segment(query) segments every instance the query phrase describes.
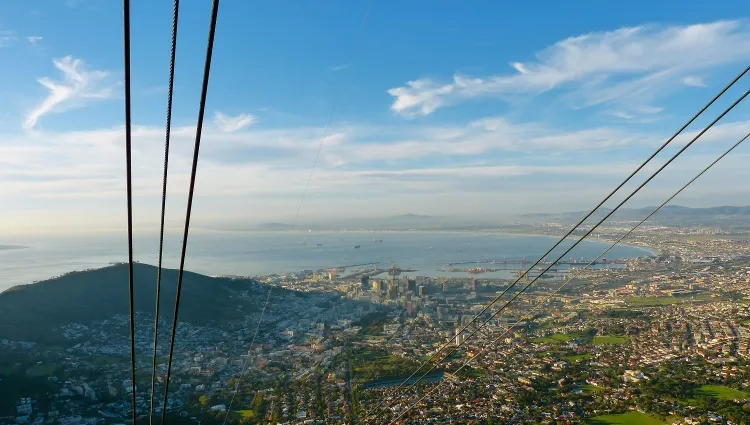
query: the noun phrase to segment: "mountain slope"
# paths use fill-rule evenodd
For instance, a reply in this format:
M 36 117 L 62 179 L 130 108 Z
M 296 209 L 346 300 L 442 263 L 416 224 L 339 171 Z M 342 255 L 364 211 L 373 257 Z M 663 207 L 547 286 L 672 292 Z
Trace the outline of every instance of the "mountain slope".
M 86 324 L 111 317 L 115 314 L 127 315 L 129 311 L 128 270 L 127 264 L 120 264 L 104 268 L 71 273 L 55 278 L 27 285 L 13 287 L 0 294 L 0 338 L 27 340 L 50 339 L 54 328 L 67 323 L 77 323 Z M 211 277 L 189 272 L 184 272 L 179 319 L 186 322 L 220 322 L 239 319 L 238 304 L 232 297 L 242 291 L 250 291 L 251 295 L 257 293 L 258 299 L 262 299 L 264 291 L 256 281 Z M 134 304 L 136 312 L 153 314 L 155 303 L 156 266 L 136 263 L 134 267 Z M 171 317 L 174 305 L 177 274 L 177 270 L 163 269 L 160 315 Z M 252 295 L 249 304 L 254 303 Z

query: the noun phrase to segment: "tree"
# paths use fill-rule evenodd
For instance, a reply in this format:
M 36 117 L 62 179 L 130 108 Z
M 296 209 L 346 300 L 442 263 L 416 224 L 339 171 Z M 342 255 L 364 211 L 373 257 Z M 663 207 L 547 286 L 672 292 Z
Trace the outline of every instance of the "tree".
M 265 414 L 265 408 L 264 397 L 262 392 L 257 392 L 251 404 L 251 408 L 254 414 L 254 418 L 263 418 Z
M 203 395 L 199 397 L 199 401 L 200 405 L 204 408 L 208 408 L 210 404 L 210 399 L 208 396 L 204 395 Z

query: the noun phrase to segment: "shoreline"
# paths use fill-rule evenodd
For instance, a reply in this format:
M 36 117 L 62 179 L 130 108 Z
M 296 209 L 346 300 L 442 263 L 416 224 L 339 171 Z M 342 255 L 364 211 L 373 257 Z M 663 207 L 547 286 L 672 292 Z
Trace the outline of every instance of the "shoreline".
M 359 235 L 367 235 L 368 239 L 382 235 L 387 245 L 387 235 L 400 235 L 400 239 L 408 239 L 408 234 L 419 235 L 441 235 L 466 236 L 469 240 L 475 237 L 490 238 L 532 238 L 537 239 L 536 245 L 539 245 L 540 254 L 558 240 L 561 236 L 550 234 L 527 232 L 522 233 L 499 230 L 473 230 L 399 230 L 377 231 L 370 230 L 340 231 L 290 232 L 312 236 L 325 234 L 330 235 L 351 233 L 354 239 Z M 303 260 L 300 264 L 289 263 L 285 264 L 277 264 L 278 270 L 271 267 L 248 267 L 243 270 L 232 267 L 231 260 L 229 267 L 206 267 L 205 261 L 186 266 L 185 270 L 209 276 L 239 276 L 255 278 L 299 272 L 307 269 L 318 270 L 333 267 L 330 265 L 338 260 L 332 253 L 333 257 L 322 259 L 319 264 L 305 265 Z M 0 276 L 0 282 L 8 284 L 0 286 L 0 293 L 13 287 L 22 286 L 52 279 L 60 275 L 95 268 L 103 268 L 109 266 L 115 260 L 107 257 L 106 263 L 98 264 L 93 263 L 81 264 L 78 258 L 72 258 L 68 261 L 70 268 L 53 267 L 43 264 L 38 268 L 50 272 L 48 276 L 42 273 L 17 273 L 11 268 L 0 272 L 8 272 L 7 276 Z M 617 244 L 622 247 L 638 250 L 622 259 L 627 259 L 655 255 L 655 250 L 651 247 L 638 244 Z M 264 231 L 257 234 L 272 235 L 286 235 L 291 241 L 298 238 L 285 231 Z M 585 238 L 584 242 L 613 242 L 602 239 Z M 439 270 L 426 269 L 422 267 L 426 275 L 436 275 Z M 235 234 L 235 238 L 252 238 L 249 233 Z M 577 240 L 576 236 L 569 236 L 570 241 Z M 150 264 L 147 260 L 143 262 Z
M 313 230 L 309 231 L 299 230 L 256 230 L 242 231 L 244 233 L 279 234 L 277 233 L 287 234 L 296 233 L 308 235 L 338 233 L 360 233 L 403 234 L 407 233 L 456 234 L 462 233 L 466 234 L 502 236 L 537 237 L 544 237 L 552 239 L 558 239 L 562 238 L 563 234 L 556 234 L 525 232 L 518 232 L 499 230 L 448 230 L 444 229 L 426 230 L 346 230 L 339 229 L 335 230 Z M 660 251 L 657 247 L 638 244 L 621 242 L 616 245 L 617 246 L 633 248 L 646 251 L 652 256 L 656 256 L 660 255 Z M 582 242 L 599 242 L 614 243 L 615 239 L 605 238 L 594 239 L 590 234 Z M 565 238 L 567 240 L 577 240 L 579 236 L 571 235 Z

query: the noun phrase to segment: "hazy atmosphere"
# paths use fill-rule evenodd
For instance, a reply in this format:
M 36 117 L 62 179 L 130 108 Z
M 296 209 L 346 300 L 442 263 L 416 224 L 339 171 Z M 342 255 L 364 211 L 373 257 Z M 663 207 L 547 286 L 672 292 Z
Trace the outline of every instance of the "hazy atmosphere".
M 598 16 L 595 24 L 577 19 L 557 19 L 558 15 L 575 16 L 577 12 L 554 4 L 542 11 L 491 3 L 448 11 L 440 8 L 426 16 L 421 2 L 397 5 L 389 2 L 371 8 L 364 23 L 365 2 L 333 2 L 328 6 L 289 3 L 286 7 L 227 1 L 219 20 L 197 184 L 194 220 L 195 228 L 294 220 L 329 118 L 336 107 L 298 219 L 305 222 L 336 218 L 379 217 L 408 213 L 465 217 L 501 217 L 524 213 L 587 209 L 739 71 L 750 52 L 750 25 L 729 6 L 719 15 L 696 4 L 686 8 L 614 8 L 591 2 L 585 13 Z M 5 231 L 17 233 L 121 229 L 125 224 L 122 91 L 121 14 L 117 1 L 13 2 L 4 6 L 0 22 L 0 56 L 12 66 L 0 69 L 0 180 L 0 222 Z M 135 1 L 133 24 L 134 185 L 136 229 L 152 229 L 158 225 L 169 43 L 169 4 Z M 181 16 L 175 82 L 175 104 L 169 184 L 168 227 L 179 227 L 187 190 L 202 59 L 190 53 L 205 47 L 206 2 L 185 2 Z M 635 206 L 653 205 L 725 145 L 740 137 L 748 122 L 748 108 L 741 105 L 633 201 Z M 689 206 L 721 205 L 750 194 L 748 185 L 727 185 L 727 179 L 750 179 L 745 149 L 740 149 L 677 200 Z M 709 120 L 702 118 L 679 139 L 685 141 Z M 723 99 L 712 110 L 718 111 L 730 102 Z M 515 14 L 529 19 L 506 19 Z

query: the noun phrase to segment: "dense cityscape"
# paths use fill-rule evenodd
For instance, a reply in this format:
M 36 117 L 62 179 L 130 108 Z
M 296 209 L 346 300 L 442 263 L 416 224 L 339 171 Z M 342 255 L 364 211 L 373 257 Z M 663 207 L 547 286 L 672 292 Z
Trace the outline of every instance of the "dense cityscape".
M 166 415 L 179 423 L 311 424 L 468 423 L 605 423 L 612 418 L 650 424 L 746 424 L 750 417 L 750 245 L 746 238 L 707 229 L 654 227 L 638 230 L 627 243 L 649 248 L 655 256 L 615 260 L 584 271 L 581 265 L 560 264 L 552 278 L 541 279 L 474 335 L 474 330 L 511 297 L 512 290 L 464 332 L 459 331 L 516 278 L 487 278 L 480 268 L 434 279 L 398 266 L 314 270 L 236 279 L 248 288 L 226 301 L 226 308 L 238 308 L 245 320 L 222 325 L 179 322 Z M 86 323 L 65 323 L 55 330 L 65 342 L 55 345 L 0 339 L 4 362 L 0 367 L 0 385 L 5 384 L 0 423 L 29 424 L 127 424 L 132 409 L 127 315 Z M 137 375 L 136 399 L 140 418 L 149 420 L 153 315 L 138 313 L 136 324 Z M 157 356 L 155 417 L 161 417 L 169 328 L 165 317 Z M 597 232 L 598 239 L 612 240 L 622 233 L 625 225 L 614 225 Z M 538 231 L 553 233 L 565 226 L 549 222 Z M 426 363 L 406 385 L 401 382 Z M 522 284 L 535 277 L 519 277 Z

